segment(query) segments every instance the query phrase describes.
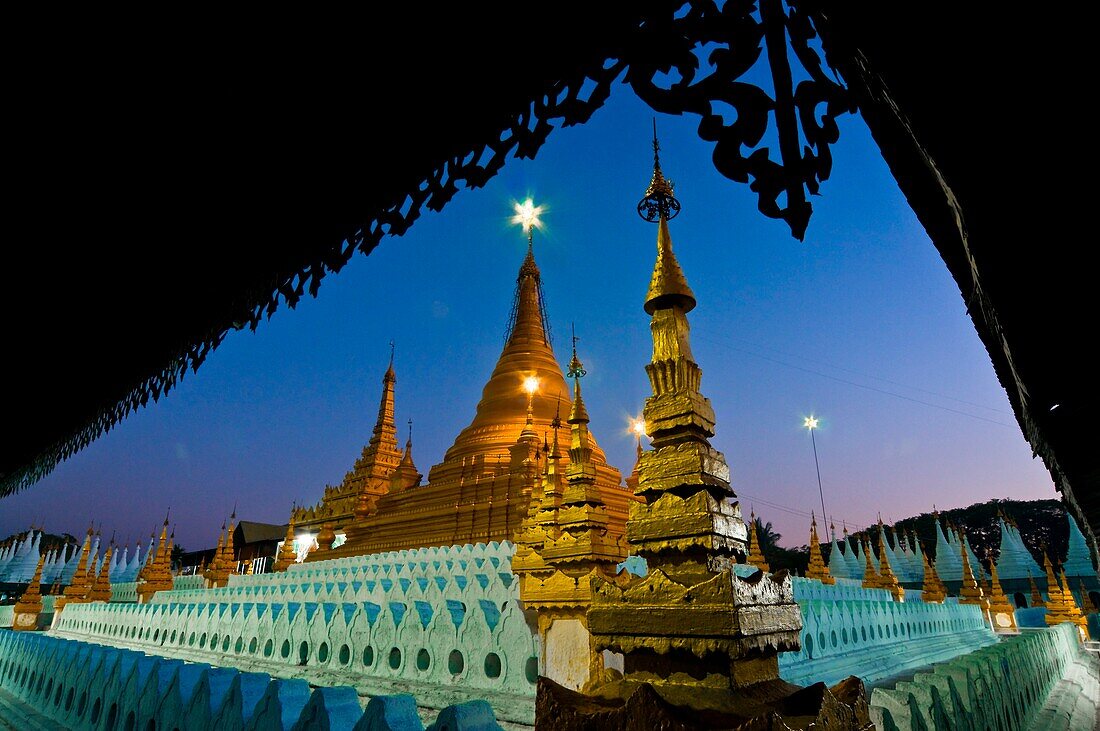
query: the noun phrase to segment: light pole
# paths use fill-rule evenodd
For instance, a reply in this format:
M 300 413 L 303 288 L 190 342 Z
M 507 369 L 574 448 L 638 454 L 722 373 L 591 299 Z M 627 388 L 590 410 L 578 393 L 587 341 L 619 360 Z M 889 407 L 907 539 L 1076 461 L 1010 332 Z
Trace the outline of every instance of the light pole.
M 807 428 L 811 436 L 811 440 L 815 462 L 815 466 L 823 515 L 824 524 L 828 525 L 828 522 L 823 495 L 819 464 L 814 433 L 820 421 L 814 416 L 805 417 L 803 426 Z

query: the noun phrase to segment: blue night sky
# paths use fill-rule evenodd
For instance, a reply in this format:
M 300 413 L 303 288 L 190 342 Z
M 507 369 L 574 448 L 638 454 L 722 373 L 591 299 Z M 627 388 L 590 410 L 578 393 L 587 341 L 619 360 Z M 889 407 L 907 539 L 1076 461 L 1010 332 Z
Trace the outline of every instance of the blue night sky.
M 295 310 L 282 308 L 256 332 L 232 333 L 200 370 L 158 403 L 142 410 L 24 493 L 0 501 L 0 537 L 43 521 L 48 531 L 80 534 L 92 519 L 130 543 L 150 532 L 170 505 L 179 543 L 189 550 L 212 546 L 223 518 L 237 501 L 239 518 L 284 523 L 293 500 L 312 504 L 349 469 L 371 433 L 391 338 L 397 342 L 397 416 L 402 444 L 407 418 L 415 419 L 415 463 L 425 475 L 468 421 L 503 344 L 515 278 L 527 243 L 518 228 L 509 224 L 513 202 L 530 195 L 547 209 L 535 242 L 559 363 L 567 363 L 570 322 L 576 323 L 579 354 L 589 373 L 582 383 L 595 434 L 611 462 L 628 474 L 634 462 L 634 440 L 626 428 L 648 394 L 649 328 L 642 306 L 655 254 L 656 228 L 634 212 L 651 175 L 650 110 L 620 86 L 587 126 L 554 131 L 535 161 L 513 160 L 482 190 L 460 192 L 442 214 L 425 213 L 405 237 L 386 239 L 370 257 L 360 256 Z M 816 436 L 827 509 L 838 525 L 866 526 L 880 510 L 885 521 L 994 498 L 1056 498 L 1042 461 L 1033 460 L 952 279 L 900 192 L 859 117 L 843 117 L 832 176 L 816 199 L 805 244 L 792 239 L 785 224 L 761 216 L 749 188 L 720 177 L 710 161 L 711 147 L 694 132 L 697 118 L 661 116 L 662 165 L 684 207 L 670 227 L 677 256 L 699 301 L 691 315 L 693 348 L 719 422 L 713 444 L 725 453 L 746 516 L 751 505 L 794 546 L 807 542 L 810 510 L 819 504 L 811 443 L 801 421 L 812 412 L 822 419 Z

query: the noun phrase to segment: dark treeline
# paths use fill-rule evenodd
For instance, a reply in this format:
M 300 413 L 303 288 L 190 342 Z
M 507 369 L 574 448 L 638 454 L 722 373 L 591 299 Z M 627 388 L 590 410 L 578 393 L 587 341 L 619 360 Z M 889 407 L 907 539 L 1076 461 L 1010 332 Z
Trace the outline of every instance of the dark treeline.
M 1065 508 L 1058 499 L 1026 501 L 996 499 L 983 503 L 976 503 L 967 507 L 939 511 L 940 523 L 949 523 L 964 531 L 975 554 L 986 564 L 987 556 L 995 562 L 1000 556 L 1000 531 L 997 519 L 1002 512 L 1017 524 L 1026 545 L 1041 565 L 1043 549 L 1056 561 L 1064 560 L 1067 548 L 1068 534 Z M 807 544 L 789 549 L 777 544 L 782 536 L 774 532 L 770 522 L 764 522 L 758 515 L 756 532 L 766 559 L 773 571 L 784 568 L 801 575 L 808 567 L 809 551 Z M 937 541 L 934 515 L 923 513 L 886 526 L 893 545 L 895 528 L 906 533 L 915 532 L 925 553 L 934 560 Z M 870 540 L 878 553 L 879 529 L 876 525 L 864 530 L 849 534 L 865 543 Z M 827 541 L 821 545 L 823 557 L 829 562 L 830 545 Z M 827 528 L 819 524 L 819 539 L 829 538 Z M 843 538 L 838 525 L 838 540 Z

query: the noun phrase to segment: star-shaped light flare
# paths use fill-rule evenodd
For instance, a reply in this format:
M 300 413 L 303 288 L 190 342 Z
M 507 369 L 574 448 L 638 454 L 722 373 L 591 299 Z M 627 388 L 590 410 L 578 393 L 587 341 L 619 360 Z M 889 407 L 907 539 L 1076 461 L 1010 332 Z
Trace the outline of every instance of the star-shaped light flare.
M 521 225 L 525 234 L 530 235 L 534 228 L 541 228 L 541 222 L 539 217 L 543 210 L 543 206 L 534 206 L 532 199 L 528 198 L 522 203 L 514 203 L 514 209 L 516 213 L 511 222 Z

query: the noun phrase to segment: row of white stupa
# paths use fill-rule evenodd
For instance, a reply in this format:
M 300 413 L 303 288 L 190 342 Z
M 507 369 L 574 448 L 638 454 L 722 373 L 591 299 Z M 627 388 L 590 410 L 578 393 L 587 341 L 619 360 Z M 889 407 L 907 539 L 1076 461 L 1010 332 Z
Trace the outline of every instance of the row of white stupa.
M 999 518 L 1001 541 L 997 570 L 1000 580 L 1040 578 L 1046 574 L 1025 545 L 1018 528 Z M 971 568 L 976 577 L 988 578 L 988 574 L 978 560 L 965 535 L 949 526 L 946 530 L 937 521 L 936 571 L 942 581 L 962 581 L 961 549 L 965 546 Z M 25 539 L 0 551 L 0 583 L 27 583 L 33 577 L 40 555 L 41 532 L 31 530 Z M 921 584 L 924 574 L 920 543 L 903 534 L 898 536 L 892 541 L 887 534 L 885 549 L 890 566 L 901 583 Z M 860 541 L 846 537 L 838 542 L 834 531 L 828 564 L 830 572 L 835 577 L 863 580 L 867 557 Z M 1097 572 L 1085 539 L 1073 518 L 1067 514 L 1069 534 L 1067 555 L 1062 567 L 1068 577 L 1096 577 Z M 69 584 L 78 567 L 81 550 L 79 546 L 65 546 L 60 551 L 50 550 L 43 565 L 42 585 Z M 143 560 L 139 543 L 130 559 L 127 548 L 112 553 L 110 579 L 112 583 L 134 582 L 146 560 L 155 554 L 156 543 L 152 538 Z M 99 552 L 100 538 L 98 534 L 91 538 L 89 560 L 94 572 L 98 575 L 103 557 Z M 871 564 L 877 572 L 881 569 L 878 556 L 870 551 Z
M 27 583 L 33 578 L 41 553 L 40 547 L 42 532 L 31 530 L 23 541 L 19 541 L 0 551 L 0 583 Z M 46 586 L 55 584 L 69 585 L 78 567 L 82 546 L 66 545 L 61 550 L 53 549 L 47 553 L 43 565 L 41 583 Z M 144 558 L 140 549 L 140 544 L 136 545 L 133 557 L 129 557 L 128 548 L 113 551 L 109 573 L 111 583 L 134 582 L 145 562 L 155 554 L 155 542 L 151 541 Z M 98 575 L 104 557 L 99 551 L 101 537 L 97 534 L 90 538 L 89 569 Z
M 951 582 L 962 581 L 962 568 L 961 552 L 965 546 L 970 566 L 976 578 L 988 578 L 989 574 L 978 560 L 965 535 L 950 526 L 945 530 L 937 520 L 936 572 L 942 581 Z M 1025 545 L 1018 528 L 998 518 L 1001 536 L 1000 553 L 997 563 L 997 572 L 1000 580 L 1013 579 L 1042 578 L 1046 574 Z M 888 534 L 885 543 L 885 551 L 890 565 L 900 583 L 921 584 L 924 574 L 922 553 L 919 541 L 911 541 L 909 536 L 896 534 L 893 545 Z M 857 540 L 846 537 L 838 542 L 834 531 L 828 565 L 830 574 L 836 577 L 863 580 L 865 572 L 867 556 L 861 543 Z M 1097 573 L 1086 540 L 1073 518 L 1067 513 L 1069 532 L 1067 556 L 1062 565 L 1067 577 L 1096 577 Z M 872 550 L 870 554 L 871 563 L 877 572 L 881 569 L 879 559 Z

